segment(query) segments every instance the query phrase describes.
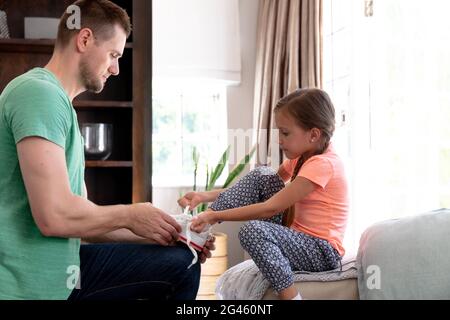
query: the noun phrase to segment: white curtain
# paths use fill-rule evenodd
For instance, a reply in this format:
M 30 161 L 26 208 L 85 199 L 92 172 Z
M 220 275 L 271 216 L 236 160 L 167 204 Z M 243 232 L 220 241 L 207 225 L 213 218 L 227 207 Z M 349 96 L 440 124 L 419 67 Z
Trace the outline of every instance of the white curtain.
M 349 39 L 344 42 L 335 37 L 333 63 L 342 66 L 349 62 L 349 79 L 347 136 L 340 137 L 348 141 L 348 158 L 347 167 L 352 187 L 351 221 L 346 237 L 347 247 L 357 248 L 360 234 L 370 225 L 381 220 L 414 215 L 430 210 L 450 206 L 450 132 L 448 124 L 450 117 L 450 73 L 450 22 L 446 17 L 450 3 L 444 0 L 435 0 L 425 3 L 419 0 L 373 0 L 373 17 L 364 17 L 364 1 L 345 1 L 351 8 L 342 13 L 343 0 L 331 0 L 333 4 L 334 22 L 340 17 L 346 24 Z M 324 85 L 333 91 L 332 98 L 344 93 L 332 86 Z M 339 66 L 334 65 L 332 70 L 338 70 Z

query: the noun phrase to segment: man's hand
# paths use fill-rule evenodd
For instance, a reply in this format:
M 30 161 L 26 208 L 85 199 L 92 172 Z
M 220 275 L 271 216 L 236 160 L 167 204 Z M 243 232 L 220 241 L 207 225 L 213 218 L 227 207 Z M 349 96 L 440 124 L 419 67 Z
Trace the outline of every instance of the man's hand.
M 211 236 L 211 238 L 207 240 L 203 249 L 199 256 L 200 260 L 200 264 L 201 262 L 203 264 L 206 260 L 207 258 L 211 258 L 212 254 L 211 255 L 211 251 L 215 250 L 215 240 L 216 240 L 214 236 Z
M 140 203 L 134 205 L 135 207 L 132 214 L 130 224 L 130 230 L 137 235 L 141 237 L 153 240 L 159 244 L 166 246 L 178 240 L 179 233 L 182 231 L 181 227 L 174 218 L 149 203 Z

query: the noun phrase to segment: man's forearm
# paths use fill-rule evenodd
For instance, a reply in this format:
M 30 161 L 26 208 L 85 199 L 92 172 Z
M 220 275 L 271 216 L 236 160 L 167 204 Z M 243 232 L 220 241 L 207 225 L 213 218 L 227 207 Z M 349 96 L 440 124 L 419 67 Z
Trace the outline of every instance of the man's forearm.
M 83 238 L 82 241 L 85 243 L 126 243 L 147 244 L 152 244 L 156 243 L 155 241 L 138 236 L 131 231 L 127 229 L 119 229 L 99 236 L 87 238 Z
M 133 214 L 134 205 L 123 205 L 99 206 L 79 196 L 72 195 L 65 201 L 61 201 L 52 215 L 52 221 L 47 224 L 49 225 L 47 235 L 58 237 L 88 238 L 97 237 L 121 229 L 130 227 L 130 219 Z
M 83 243 L 140 243 L 145 244 L 152 243 L 156 243 L 155 241 L 138 236 L 128 229 L 123 228 L 113 231 L 97 236 L 81 238 Z M 87 200 L 87 188 L 84 182 L 84 190 L 82 197 Z

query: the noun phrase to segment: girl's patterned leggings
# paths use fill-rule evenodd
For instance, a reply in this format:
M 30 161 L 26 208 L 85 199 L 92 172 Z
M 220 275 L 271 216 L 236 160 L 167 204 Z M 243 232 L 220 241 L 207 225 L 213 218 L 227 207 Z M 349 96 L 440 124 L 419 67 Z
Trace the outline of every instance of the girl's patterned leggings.
M 259 269 L 277 292 L 287 288 L 294 283 L 293 272 L 298 271 L 320 272 L 337 268 L 341 258 L 339 254 L 327 241 L 286 227 L 281 225 L 282 212 L 269 219 L 255 220 L 250 221 L 243 225 L 239 232 L 239 239 L 242 246 L 252 258 Z M 240 207 L 265 201 L 284 188 L 284 183 L 279 175 L 271 167 L 258 167 L 242 178 L 234 185 L 220 194 L 216 201 L 209 207 L 213 210 L 217 211 Z

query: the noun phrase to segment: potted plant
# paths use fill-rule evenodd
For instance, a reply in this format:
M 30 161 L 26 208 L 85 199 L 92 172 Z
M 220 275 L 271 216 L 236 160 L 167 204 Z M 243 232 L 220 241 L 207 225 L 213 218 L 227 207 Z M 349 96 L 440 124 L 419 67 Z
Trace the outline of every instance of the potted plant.
M 206 165 L 206 180 L 205 187 L 204 191 L 210 191 L 214 189 L 217 181 L 221 176 L 226 165 L 229 160 L 230 147 L 229 145 L 222 155 L 217 165 L 213 169 Z M 228 175 L 222 187 L 224 189 L 228 187 L 243 171 L 255 153 L 256 147 L 253 147 L 249 153 L 234 167 Z M 194 173 L 194 180 L 193 191 L 197 191 L 197 178 L 198 168 L 200 157 L 198 150 L 194 146 L 193 151 Z M 197 211 L 199 213 L 205 211 L 207 208 L 207 203 L 203 203 L 198 206 Z
M 212 252 L 212 256 L 202 267 L 202 272 L 199 290 L 197 298 L 201 300 L 211 299 L 215 299 L 215 287 L 217 278 L 226 270 L 228 265 L 227 250 L 227 234 L 219 232 L 213 232 L 216 239 L 215 243 L 216 249 Z M 222 155 L 218 163 L 215 167 L 210 167 L 206 164 L 206 181 L 204 190 L 209 191 L 215 188 L 216 184 L 229 160 L 230 147 L 229 145 Z M 231 170 L 222 186 L 225 190 L 235 179 L 239 177 L 248 164 L 255 153 L 256 147 L 253 147 L 251 151 Z M 194 146 L 193 151 L 194 173 L 194 181 L 193 190 L 197 192 L 197 178 L 200 156 L 198 151 Z M 197 208 L 197 213 L 205 211 L 208 205 L 207 203 L 202 203 Z

